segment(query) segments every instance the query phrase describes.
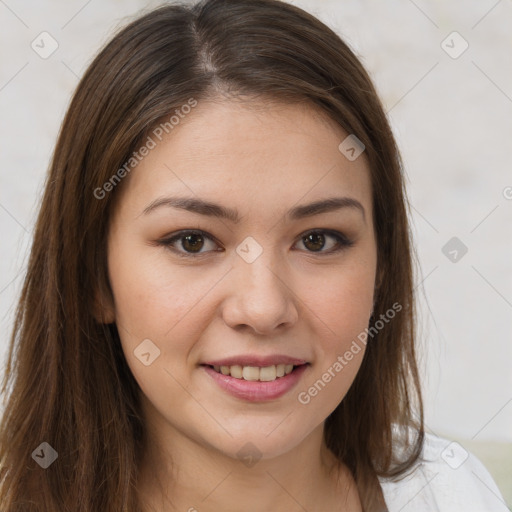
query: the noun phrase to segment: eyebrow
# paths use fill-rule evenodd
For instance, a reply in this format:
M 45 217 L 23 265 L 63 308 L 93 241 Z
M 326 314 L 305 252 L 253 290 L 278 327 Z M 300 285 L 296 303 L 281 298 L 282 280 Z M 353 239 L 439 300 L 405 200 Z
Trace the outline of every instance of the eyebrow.
M 185 210 L 198 214 L 228 220 L 236 224 L 241 220 L 238 210 L 219 205 L 213 202 L 197 198 L 177 197 L 166 197 L 157 199 L 152 202 L 141 212 L 146 215 L 161 207 L 168 207 Z M 362 204 L 356 199 L 349 197 L 331 197 L 303 205 L 295 206 L 287 212 L 286 217 L 291 220 L 298 220 L 320 214 L 347 208 L 359 210 L 365 220 L 365 210 Z

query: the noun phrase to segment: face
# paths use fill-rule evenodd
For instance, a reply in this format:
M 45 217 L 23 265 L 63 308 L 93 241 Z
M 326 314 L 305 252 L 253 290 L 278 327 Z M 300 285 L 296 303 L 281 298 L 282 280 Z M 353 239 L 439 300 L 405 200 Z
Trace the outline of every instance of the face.
M 350 162 L 337 147 L 349 135 L 314 107 L 224 101 L 201 103 L 138 164 L 116 193 L 120 194 L 111 220 L 108 242 L 109 275 L 114 298 L 111 314 L 118 328 L 127 362 L 142 391 L 143 408 L 148 425 L 169 441 L 180 439 L 234 458 L 247 443 L 264 458 L 279 456 L 307 441 L 345 396 L 361 364 L 365 346 L 352 344 L 368 325 L 373 299 L 377 256 L 373 224 L 370 175 L 364 154 Z

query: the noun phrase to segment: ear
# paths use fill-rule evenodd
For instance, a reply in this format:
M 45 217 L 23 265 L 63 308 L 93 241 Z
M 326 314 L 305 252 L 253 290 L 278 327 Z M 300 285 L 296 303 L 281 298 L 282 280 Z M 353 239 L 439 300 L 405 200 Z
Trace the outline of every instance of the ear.
M 100 287 L 96 289 L 93 301 L 93 314 L 97 322 L 103 324 L 110 324 L 115 322 L 115 311 L 113 298 L 111 292 L 104 290 L 99 289 L 103 287 Z

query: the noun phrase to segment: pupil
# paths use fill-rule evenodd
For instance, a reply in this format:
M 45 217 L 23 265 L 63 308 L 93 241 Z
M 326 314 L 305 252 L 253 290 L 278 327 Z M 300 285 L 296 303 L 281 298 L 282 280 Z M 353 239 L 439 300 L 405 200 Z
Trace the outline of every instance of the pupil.
M 203 242 L 202 236 L 199 234 L 189 234 L 184 237 L 182 244 L 184 249 L 191 252 L 198 252 L 202 248 Z
M 306 247 L 314 251 L 317 251 L 323 248 L 325 241 L 324 236 L 318 233 L 311 233 L 305 237 L 305 243 L 304 241 Z M 312 246 L 308 244 L 310 243 L 308 242 L 312 242 Z

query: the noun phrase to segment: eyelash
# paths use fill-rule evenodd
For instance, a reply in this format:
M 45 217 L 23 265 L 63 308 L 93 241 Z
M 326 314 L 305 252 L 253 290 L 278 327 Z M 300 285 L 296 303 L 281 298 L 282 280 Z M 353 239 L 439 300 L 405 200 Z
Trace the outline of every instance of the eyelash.
M 170 250 L 180 257 L 189 258 L 197 258 L 212 251 L 199 252 L 197 253 L 180 251 L 173 247 L 172 244 L 188 235 L 199 235 L 208 240 L 212 241 L 218 245 L 215 239 L 204 231 L 198 230 L 183 230 L 169 237 L 157 241 L 157 244 Z M 322 234 L 334 238 L 337 244 L 334 248 L 327 251 L 305 251 L 314 255 L 328 255 L 340 252 L 354 245 L 354 241 L 350 240 L 343 234 L 336 231 L 324 229 L 312 229 L 299 236 L 298 242 L 302 241 L 307 236 L 311 234 Z M 214 252 L 221 252 L 219 251 L 213 251 Z

